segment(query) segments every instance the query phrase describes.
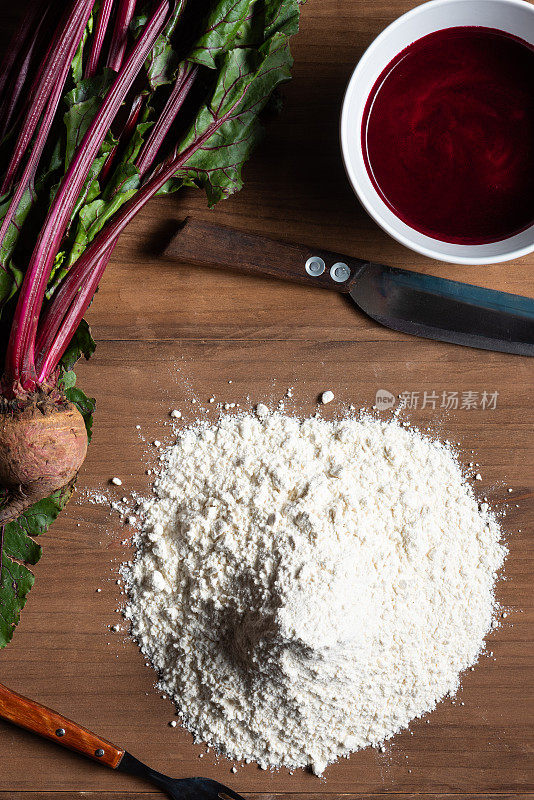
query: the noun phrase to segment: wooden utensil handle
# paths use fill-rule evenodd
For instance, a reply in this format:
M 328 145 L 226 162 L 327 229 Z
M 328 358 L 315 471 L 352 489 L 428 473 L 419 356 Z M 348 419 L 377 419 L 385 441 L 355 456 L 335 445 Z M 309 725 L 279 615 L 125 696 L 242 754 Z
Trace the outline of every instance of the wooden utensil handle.
M 327 251 L 302 245 L 289 243 L 207 222 L 188 218 L 164 250 L 165 256 L 193 264 L 223 267 L 230 270 L 259 275 L 269 275 L 276 278 L 298 282 L 321 288 L 332 289 L 344 293 L 348 293 L 359 274 L 368 262 Z M 315 270 L 320 274 L 313 274 L 315 262 Z
M 0 684 L 0 717 L 19 726 L 114 769 L 118 766 L 124 753 L 123 749 L 118 748 L 114 745 L 52 710 L 12 691 Z

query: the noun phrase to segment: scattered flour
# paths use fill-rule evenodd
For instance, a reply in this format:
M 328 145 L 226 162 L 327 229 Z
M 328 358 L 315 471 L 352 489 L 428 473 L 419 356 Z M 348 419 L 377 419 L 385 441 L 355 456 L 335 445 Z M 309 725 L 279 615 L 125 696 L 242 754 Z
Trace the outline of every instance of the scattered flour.
M 326 390 L 328 391 L 324 391 L 321 395 L 321 400 L 322 404 L 327 404 L 333 401 L 334 399 L 334 393 L 330 390 Z
M 199 424 L 178 433 L 177 442 L 166 451 L 153 498 L 143 503 L 135 562 L 124 570 L 130 595 L 126 613 L 141 649 L 160 674 L 159 688 L 175 700 L 182 723 L 200 740 L 231 758 L 257 761 L 262 766 L 310 767 L 320 775 L 330 761 L 369 745 L 379 745 L 459 688 L 460 673 L 478 660 L 495 614 L 494 583 L 506 553 L 496 519 L 478 504 L 449 448 L 395 422 L 386 423 L 367 418 L 328 422 L 316 417 L 300 421 L 258 406 L 256 415 L 224 416 L 215 424 Z

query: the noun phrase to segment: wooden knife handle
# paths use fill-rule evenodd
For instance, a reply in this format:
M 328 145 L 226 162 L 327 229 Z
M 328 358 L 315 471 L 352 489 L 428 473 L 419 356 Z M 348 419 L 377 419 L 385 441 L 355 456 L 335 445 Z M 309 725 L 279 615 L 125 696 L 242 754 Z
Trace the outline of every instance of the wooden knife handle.
M 114 769 L 118 766 L 125 751 L 119 748 L 54 711 L 14 692 L 0 684 L 0 717 L 16 725 L 32 732 Z
M 203 221 L 187 218 L 163 252 L 164 256 L 193 264 L 220 267 L 249 274 L 266 275 L 281 279 L 299 282 L 320 288 L 331 289 L 348 294 L 359 274 L 369 262 L 316 248 L 285 242 Z M 321 274 L 313 274 L 313 263 L 317 271 L 325 267 Z

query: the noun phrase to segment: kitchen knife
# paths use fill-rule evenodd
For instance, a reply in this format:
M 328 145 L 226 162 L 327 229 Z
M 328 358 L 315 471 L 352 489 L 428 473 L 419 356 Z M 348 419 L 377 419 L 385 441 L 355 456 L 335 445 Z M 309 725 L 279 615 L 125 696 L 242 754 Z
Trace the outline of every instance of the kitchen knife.
M 360 309 L 382 325 L 405 333 L 471 347 L 534 357 L 534 299 L 383 265 L 305 246 L 276 240 L 201 221 L 187 218 L 164 250 L 164 256 L 193 264 L 221 267 L 250 274 L 266 275 L 348 294 Z

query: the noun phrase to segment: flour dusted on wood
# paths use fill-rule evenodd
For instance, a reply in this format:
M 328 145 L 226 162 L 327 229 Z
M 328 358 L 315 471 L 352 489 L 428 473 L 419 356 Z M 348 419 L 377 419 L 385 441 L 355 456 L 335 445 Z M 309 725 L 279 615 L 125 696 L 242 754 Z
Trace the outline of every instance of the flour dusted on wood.
M 160 674 L 160 688 L 175 699 L 183 724 L 199 739 L 232 758 L 256 760 L 261 766 L 310 766 L 319 775 L 328 763 L 357 749 L 383 742 L 458 688 L 460 673 L 477 660 L 494 615 L 494 581 L 505 555 L 497 523 L 487 510 L 481 511 L 449 448 L 394 422 L 349 419 L 331 423 L 318 418 L 299 420 L 276 413 L 222 418 L 217 424 L 196 426 L 180 433 L 176 444 L 167 450 L 152 500 L 146 501 L 136 560 L 128 574 L 130 600 L 127 611 L 135 638 Z

